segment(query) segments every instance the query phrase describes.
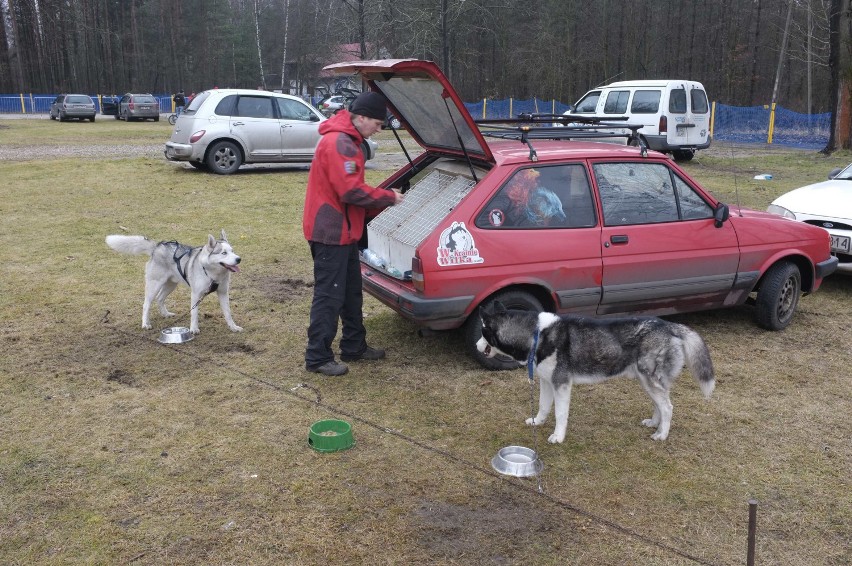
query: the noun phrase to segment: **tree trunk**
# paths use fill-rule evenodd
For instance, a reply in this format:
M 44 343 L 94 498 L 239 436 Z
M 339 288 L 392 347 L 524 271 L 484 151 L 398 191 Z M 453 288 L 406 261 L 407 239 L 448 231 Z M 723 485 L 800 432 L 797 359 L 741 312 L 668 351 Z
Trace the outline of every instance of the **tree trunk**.
M 830 133 L 827 145 L 821 152 L 827 154 L 839 149 L 849 149 L 852 145 L 850 141 L 850 132 L 852 132 L 852 115 L 850 115 L 850 102 L 852 102 L 852 93 L 850 76 L 852 75 L 852 54 L 850 54 L 850 26 L 852 22 L 850 15 L 850 0 L 832 0 L 831 4 L 830 25 L 830 43 L 829 66 L 831 73 L 831 85 L 830 96 L 832 112 Z

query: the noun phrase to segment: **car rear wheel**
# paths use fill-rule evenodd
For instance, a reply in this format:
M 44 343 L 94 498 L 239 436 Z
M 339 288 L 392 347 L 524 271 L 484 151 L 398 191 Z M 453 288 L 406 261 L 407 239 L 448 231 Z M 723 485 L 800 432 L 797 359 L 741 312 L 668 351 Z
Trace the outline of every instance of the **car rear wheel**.
M 674 160 L 678 162 L 686 162 L 690 161 L 694 157 L 695 151 L 693 150 L 676 150 L 672 152 Z
M 206 163 L 211 172 L 222 175 L 234 173 L 240 166 L 242 162 L 241 154 L 239 149 L 234 143 L 226 141 L 221 141 L 212 145 L 207 154 Z
M 791 262 L 783 261 L 772 266 L 765 275 L 757 293 L 756 302 L 756 316 L 757 322 L 761 327 L 771 330 L 782 330 L 788 326 L 793 318 L 801 292 L 801 276 L 799 268 Z
M 470 355 L 483 367 L 490 370 L 506 370 L 517 369 L 525 364 L 506 356 L 498 355 L 492 358 L 488 358 L 477 349 L 476 345 L 482 335 L 482 329 L 481 320 L 476 309 L 466 321 L 464 328 L 465 345 Z M 535 296 L 525 291 L 511 290 L 499 293 L 483 302 L 480 306 L 489 309 L 497 301 L 501 302 L 507 309 L 522 310 L 540 312 L 544 310 L 540 301 Z

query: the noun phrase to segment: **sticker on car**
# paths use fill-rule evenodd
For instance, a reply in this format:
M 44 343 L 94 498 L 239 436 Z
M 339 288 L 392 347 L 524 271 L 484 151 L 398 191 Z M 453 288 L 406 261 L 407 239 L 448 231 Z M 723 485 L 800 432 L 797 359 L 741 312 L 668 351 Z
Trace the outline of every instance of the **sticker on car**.
M 439 266 L 448 266 L 468 264 L 476 264 L 483 263 L 484 259 L 479 254 L 479 250 L 476 248 L 472 234 L 466 227 L 464 222 L 454 222 L 442 232 L 439 239 L 439 246 L 437 249 L 437 260 Z

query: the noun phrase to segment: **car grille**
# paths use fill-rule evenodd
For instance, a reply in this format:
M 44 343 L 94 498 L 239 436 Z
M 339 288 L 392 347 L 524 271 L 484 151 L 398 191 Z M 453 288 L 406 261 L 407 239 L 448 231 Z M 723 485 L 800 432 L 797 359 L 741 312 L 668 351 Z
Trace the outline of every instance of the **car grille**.
M 846 223 L 840 222 L 831 221 L 815 219 L 810 219 L 803 222 L 826 229 L 847 230 L 852 230 L 852 225 Z M 826 224 L 830 224 L 832 226 L 826 226 Z

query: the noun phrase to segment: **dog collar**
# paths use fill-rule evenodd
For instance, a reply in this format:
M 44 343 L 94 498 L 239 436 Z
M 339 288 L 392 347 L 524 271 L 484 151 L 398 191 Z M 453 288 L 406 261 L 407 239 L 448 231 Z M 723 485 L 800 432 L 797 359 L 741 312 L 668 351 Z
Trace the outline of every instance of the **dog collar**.
M 531 383 L 534 381 L 534 374 L 536 354 L 540 331 L 537 327 L 533 335 L 533 345 L 529 353 L 527 361 L 528 378 Z

